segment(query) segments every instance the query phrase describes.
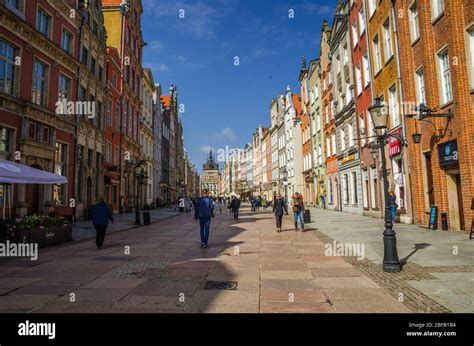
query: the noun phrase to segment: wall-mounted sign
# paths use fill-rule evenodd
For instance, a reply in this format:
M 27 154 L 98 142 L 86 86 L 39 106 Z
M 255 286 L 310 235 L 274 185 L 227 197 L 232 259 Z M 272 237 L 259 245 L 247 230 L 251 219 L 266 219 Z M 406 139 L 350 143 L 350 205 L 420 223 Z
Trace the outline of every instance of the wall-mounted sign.
M 459 161 L 457 145 L 457 141 L 456 140 L 452 140 L 447 142 L 439 144 L 438 146 L 438 150 L 440 166 L 446 166 L 458 164 Z
M 356 154 L 353 154 L 346 156 L 341 159 L 341 164 L 343 164 L 350 161 L 354 160 L 356 158 L 355 155 Z

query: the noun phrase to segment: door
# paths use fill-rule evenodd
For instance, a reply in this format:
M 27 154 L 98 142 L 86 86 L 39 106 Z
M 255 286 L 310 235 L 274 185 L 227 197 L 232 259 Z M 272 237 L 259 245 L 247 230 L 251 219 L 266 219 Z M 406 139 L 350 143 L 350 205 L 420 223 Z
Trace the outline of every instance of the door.
M 461 230 L 465 230 L 464 213 L 462 195 L 463 197 L 461 182 L 461 176 L 460 174 L 456 174 L 455 178 L 456 178 L 457 193 L 458 201 L 457 199 L 459 214 L 460 228 Z
M 39 191 L 40 187 L 39 184 L 25 184 L 25 201 L 28 205 L 27 210 L 27 214 L 31 215 L 32 214 L 38 214 L 39 212 Z M 40 166 L 36 165 L 32 165 L 31 167 L 37 169 L 42 169 Z
M 86 204 L 87 206 L 91 206 L 92 204 L 92 195 L 93 197 L 92 188 L 92 179 L 93 178 L 89 177 L 87 179 L 87 197 Z

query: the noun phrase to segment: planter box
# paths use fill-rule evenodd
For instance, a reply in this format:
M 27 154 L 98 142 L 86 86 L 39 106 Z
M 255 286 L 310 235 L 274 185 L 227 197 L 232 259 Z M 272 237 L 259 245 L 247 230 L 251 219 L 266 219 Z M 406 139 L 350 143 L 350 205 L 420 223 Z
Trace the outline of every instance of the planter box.
M 62 243 L 72 240 L 72 224 L 61 226 L 54 226 L 36 229 L 31 229 L 29 235 L 29 243 L 38 243 L 38 247 L 40 248 Z
M 14 242 L 19 243 L 24 243 L 29 242 L 30 232 L 29 228 L 24 230 L 15 230 L 14 237 Z

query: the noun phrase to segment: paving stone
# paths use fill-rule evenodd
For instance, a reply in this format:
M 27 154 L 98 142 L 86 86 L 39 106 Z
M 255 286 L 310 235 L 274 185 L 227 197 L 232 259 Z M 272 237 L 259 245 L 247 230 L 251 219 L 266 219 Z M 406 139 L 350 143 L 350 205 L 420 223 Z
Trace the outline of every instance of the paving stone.
M 379 286 L 373 281 L 366 277 L 319 277 L 314 280 L 323 288 L 364 288 L 369 287 L 378 288 Z
M 334 310 L 329 303 L 308 304 L 306 303 L 274 302 L 262 301 L 260 308 L 260 312 L 265 313 L 329 313 L 334 312 Z

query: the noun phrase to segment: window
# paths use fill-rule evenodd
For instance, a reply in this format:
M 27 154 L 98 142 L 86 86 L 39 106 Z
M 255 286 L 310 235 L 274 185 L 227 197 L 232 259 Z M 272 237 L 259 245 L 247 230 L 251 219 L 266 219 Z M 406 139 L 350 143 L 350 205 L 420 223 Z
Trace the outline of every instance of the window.
M 358 38 L 359 36 L 357 30 L 357 19 L 353 21 L 352 27 L 352 31 L 353 43 L 353 47 L 356 47 L 358 43 Z
M 92 74 L 96 75 L 96 59 L 91 57 L 91 60 L 90 69 L 92 73 Z
M 61 74 L 59 75 L 58 92 L 58 101 L 67 100 L 65 101 L 70 100 L 71 84 L 71 79 L 68 78 Z
M 318 165 L 322 165 L 322 161 L 323 155 L 322 147 L 320 144 L 318 147 Z
M 47 81 L 48 67 L 40 61 L 35 59 L 34 64 L 33 78 L 32 91 L 32 102 L 37 104 L 41 106 L 46 106 L 47 102 L 46 96 L 47 88 Z
M 102 129 L 103 125 L 102 116 L 103 109 L 102 111 L 103 106 L 101 102 L 97 102 L 97 112 L 96 116 L 97 120 L 96 124 L 97 128 Z
M 444 10 L 444 0 L 431 0 L 432 16 L 433 21 L 443 14 Z
M 115 73 L 112 74 L 112 80 L 111 78 L 112 82 L 112 84 L 116 89 L 117 87 L 117 77 Z
M 37 12 L 37 16 L 36 29 L 45 36 L 49 38 L 51 37 L 51 24 L 52 18 L 45 11 L 40 8 L 38 8 Z
M 365 17 L 364 7 L 362 6 L 358 14 L 359 24 L 360 30 L 360 34 L 361 36 L 364 32 L 366 28 Z
M 376 0 L 369 0 L 369 14 L 371 18 L 374 13 L 376 8 Z
M 349 175 L 345 174 L 343 176 L 343 182 L 344 200 L 344 204 L 348 204 L 349 202 L 349 183 L 348 176 Z
M 331 155 L 331 147 L 329 135 L 326 139 L 327 156 L 328 159 Z
M 79 100 L 77 101 L 87 101 L 86 90 L 81 84 L 79 91 L 79 95 L 78 96 Z
M 34 123 L 30 122 L 29 124 L 28 122 L 28 138 L 34 140 L 36 140 L 36 123 Z
M 106 156 L 105 154 L 106 162 L 108 163 L 112 163 L 112 144 L 109 142 L 107 142 L 106 145 Z
M 18 55 L 18 49 L 6 41 L 0 40 L 0 91 L 8 94 L 15 95 L 16 93 L 16 88 L 18 81 L 18 73 L 17 66 L 15 60 Z
M 347 150 L 346 149 L 346 137 L 344 129 L 340 129 L 340 137 L 341 147 L 341 151 Z
M 360 65 L 359 63 L 356 67 L 356 85 L 357 95 L 360 95 L 362 91 L 362 78 Z
M 65 51 L 70 54 L 72 54 L 73 41 L 73 37 L 71 33 L 64 29 L 62 30 L 61 39 L 61 48 Z
M 351 124 L 349 124 L 348 127 L 349 144 L 349 148 L 350 147 L 354 146 L 354 140 L 353 125 Z
M 84 65 L 88 66 L 88 58 L 89 52 L 87 48 L 83 47 L 81 59 L 81 61 Z
M 385 39 L 385 61 L 388 61 L 393 55 L 392 41 L 391 36 L 390 23 L 390 19 L 387 19 L 383 26 L 384 33 Z
M 319 113 L 319 109 L 318 112 L 316 120 L 316 130 L 318 133 L 321 129 L 321 115 Z
M 450 102 L 452 99 L 451 80 L 449 60 L 448 54 L 447 50 L 443 52 L 438 54 L 439 69 L 440 69 L 441 77 L 442 103 L 444 104 Z
M 416 83 L 415 87 L 416 85 L 417 104 L 421 103 L 426 104 L 425 84 L 424 79 L 424 72 L 422 68 L 420 68 L 420 69 L 416 71 L 416 75 L 415 77 Z
M 333 132 L 331 137 L 332 143 L 332 155 L 336 155 L 337 151 L 336 150 L 336 134 L 334 133 Z
M 366 117 L 367 119 L 367 135 L 369 142 L 371 142 L 375 139 L 370 137 L 374 136 L 374 126 L 373 121 L 370 115 Z
M 114 124 L 115 128 L 117 131 L 120 130 L 120 125 L 119 121 L 120 113 L 120 108 L 118 102 L 115 109 L 114 118 Z
M 11 148 L 12 134 L 12 130 L 9 129 L 4 127 L 0 127 L 0 152 L 1 156 L 0 157 L 3 159 L 8 159 L 9 157 L 7 156 L 5 157 L 4 153 L 9 153 Z
M 396 127 L 400 124 L 400 120 L 398 108 L 398 102 L 397 97 L 396 86 L 394 86 L 389 89 L 389 110 L 391 117 L 392 124 L 392 128 Z
M 376 74 L 381 68 L 381 57 L 379 39 L 377 34 L 373 40 L 374 61 L 374 70 Z
M 352 203 L 353 205 L 357 205 L 358 203 L 358 193 L 357 189 L 358 185 L 357 178 L 357 173 L 355 172 L 351 172 L 352 178 Z
M 111 100 L 108 100 L 107 105 L 106 122 L 107 126 L 113 127 L 112 126 L 112 120 L 113 104 Z
M 44 143 L 49 143 L 49 136 L 50 132 L 48 127 L 43 126 L 41 129 L 41 141 Z
M 370 75 L 368 59 L 367 53 L 365 53 L 362 59 L 363 65 L 363 69 L 364 87 L 365 87 L 369 84 L 370 80 Z
M 364 115 L 362 112 L 359 117 L 359 126 L 360 132 L 361 144 L 363 147 L 366 143 L 366 138 L 367 134 L 365 132 L 365 122 Z
M 22 6 L 21 0 L 6 0 L 7 7 L 13 8 L 19 11 L 22 11 L 21 4 Z
M 55 161 L 55 170 L 54 172 L 55 174 L 67 177 L 68 151 L 68 145 L 56 142 Z M 55 204 L 67 204 L 67 193 L 66 184 L 61 185 L 54 185 L 53 190 L 53 200 Z
M 333 188 L 332 179 L 330 178 L 328 178 L 329 192 L 329 203 L 332 204 L 333 204 Z
M 114 157 L 113 161 L 114 165 L 118 165 L 119 163 L 119 147 L 116 145 L 114 145 L 114 153 L 113 157 Z
M 348 50 L 347 45 L 344 45 L 343 50 L 343 64 L 346 65 L 347 65 L 349 61 L 348 58 Z M 346 78 L 348 77 L 346 76 L 345 76 Z
M 102 83 L 103 79 L 103 67 L 99 65 L 98 70 L 98 77 L 99 81 L 101 81 Z
M 352 98 L 352 93 L 350 81 L 349 80 L 346 84 L 346 105 L 347 105 L 351 102 Z
M 468 29 L 468 42 L 467 47 L 468 45 L 467 54 L 468 52 L 469 69 L 470 81 L 471 89 L 474 89 L 474 25 Z
M 416 2 L 415 2 L 410 6 L 409 11 L 409 17 L 411 39 L 413 43 L 415 41 L 420 37 L 418 11 Z

